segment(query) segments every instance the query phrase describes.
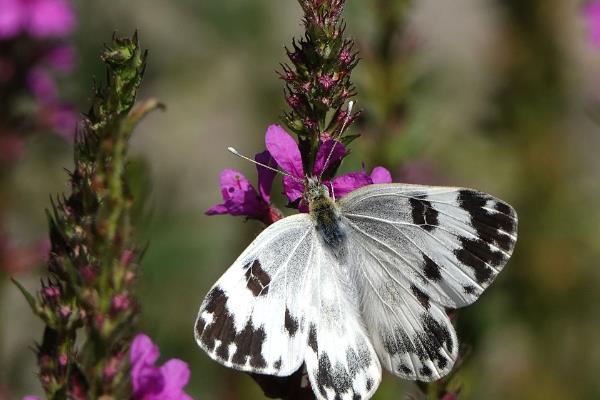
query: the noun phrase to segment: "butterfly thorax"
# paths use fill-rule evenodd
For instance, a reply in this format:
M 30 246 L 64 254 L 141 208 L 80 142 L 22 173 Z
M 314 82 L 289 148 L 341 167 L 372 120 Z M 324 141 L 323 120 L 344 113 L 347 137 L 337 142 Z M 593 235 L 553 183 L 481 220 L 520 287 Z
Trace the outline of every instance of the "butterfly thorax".
M 346 243 L 346 236 L 341 226 L 341 216 L 338 207 L 330 196 L 327 187 L 314 178 L 308 178 L 305 186 L 304 199 L 308 202 L 310 215 L 315 223 L 315 227 L 321 238 L 330 250 L 338 257 L 342 257 L 345 255 Z

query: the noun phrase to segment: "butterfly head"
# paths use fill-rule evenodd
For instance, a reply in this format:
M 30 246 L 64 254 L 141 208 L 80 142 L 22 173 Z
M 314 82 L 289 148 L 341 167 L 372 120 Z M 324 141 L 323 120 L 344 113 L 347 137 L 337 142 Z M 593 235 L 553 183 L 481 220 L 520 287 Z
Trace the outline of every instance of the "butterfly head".
M 329 198 L 329 192 L 327 187 L 320 182 L 320 180 L 314 177 L 308 177 L 305 181 L 304 199 L 310 204 L 317 200 L 325 198 Z

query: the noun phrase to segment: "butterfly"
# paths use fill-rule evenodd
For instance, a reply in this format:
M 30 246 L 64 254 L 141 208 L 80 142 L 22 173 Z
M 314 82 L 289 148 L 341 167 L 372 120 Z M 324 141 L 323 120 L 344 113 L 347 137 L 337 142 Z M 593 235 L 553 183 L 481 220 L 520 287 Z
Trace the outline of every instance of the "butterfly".
M 271 225 L 258 235 L 210 290 L 200 307 L 194 330 L 196 342 L 211 358 L 224 365 L 241 371 L 278 376 L 289 376 L 305 364 L 309 381 L 318 400 L 370 399 L 380 383 L 383 368 L 397 376 L 408 380 L 434 381 L 450 373 L 458 355 L 457 335 L 445 310 L 464 307 L 474 302 L 493 281 L 511 256 L 517 237 L 517 214 L 510 205 L 487 194 L 472 189 L 401 184 L 376 184 L 362 187 L 335 201 L 317 177 L 305 179 L 304 200 L 309 204 L 309 213 L 288 216 Z

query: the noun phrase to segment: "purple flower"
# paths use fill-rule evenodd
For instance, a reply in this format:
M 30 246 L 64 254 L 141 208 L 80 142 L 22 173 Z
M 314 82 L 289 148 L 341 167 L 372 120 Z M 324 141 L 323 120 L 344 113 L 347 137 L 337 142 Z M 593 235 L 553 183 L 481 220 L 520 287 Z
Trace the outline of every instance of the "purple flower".
M 28 72 L 27 82 L 31 91 L 38 101 L 44 104 L 56 103 L 58 97 L 58 90 L 54 80 L 46 69 L 39 67 L 35 67 Z
M 47 106 L 44 111 L 46 115 L 46 124 L 59 136 L 69 141 L 74 139 L 76 132 L 78 120 L 78 113 L 70 106 L 59 104 Z
M 586 5 L 583 11 L 587 24 L 588 34 L 589 39 L 591 43 L 597 47 L 600 47 L 600 1 L 592 1 Z
M 26 396 L 21 400 L 43 400 L 40 397 L 36 396 Z
M 266 135 L 266 147 L 281 169 L 293 177 L 283 177 L 284 191 L 291 204 L 298 204 L 302 198 L 304 187 L 303 182 L 304 176 L 301 153 L 295 140 L 279 125 L 271 125 L 268 129 Z M 350 173 L 339 176 L 330 181 L 323 182 L 330 190 L 335 198 L 340 198 L 360 187 L 375 183 L 391 183 L 391 175 L 384 167 L 376 167 L 370 175 L 363 171 Z M 342 161 L 347 154 L 345 146 L 337 141 L 327 165 L 325 164 L 335 142 L 331 139 L 323 142 L 318 151 L 313 171 L 313 175 L 318 177 L 322 174 L 323 170 Z M 299 207 L 305 212 L 306 205 Z
M 77 59 L 75 50 L 72 46 L 66 45 L 57 45 L 49 50 L 45 56 L 44 61 L 55 70 L 63 72 L 69 72 L 73 70 Z
M 157 346 L 153 343 L 149 337 L 143 334 L 138 334 L 134 339 L 131 346 L 130 355 L 130 361 L 132 366 L 131 373 L 134 400 L 189 400 L 193 399 L 182 390 L 187 384 L 190 377 L 190 372 L 186 363 L 177 359 L 172 359 L 168 361 L 160 367 L 154 366 L 160 354 Z
M 59 37 L 64 36 L 72 31 L 75 26 L 76 22 L 75 14 L 71 4 L 68 0 L 0 0 L 0 39 L 8 39 L 16 36 L 22 32 L 26 32 L 34 37 L 40 38 Z
M 220 181 L 221 191 L 224 202 L 209 208 L 206 212 L 207 215 L 219 215 L 228 214 L 236 216 L 245 216 L 253 219 L 257 219 L 269 224 L 282 217 L 275 208 L 270 206 L 270 194 L 274 178 L 276 173 L 272 171 L 257 165 L 258 181 L 258 192 L 241 172 L 231 169 L 223 170 L 220 176 Z M 276 165 L 273 159 L 267 151 L 256 155 L 254 159 L 258 162 L 275 167 Z

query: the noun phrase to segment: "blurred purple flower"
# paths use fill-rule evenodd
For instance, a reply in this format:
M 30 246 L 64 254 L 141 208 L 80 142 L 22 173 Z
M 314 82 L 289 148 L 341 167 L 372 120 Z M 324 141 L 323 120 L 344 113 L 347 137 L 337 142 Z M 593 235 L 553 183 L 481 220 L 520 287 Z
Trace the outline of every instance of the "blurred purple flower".
M 72 46 L 66 45 L 59 45 L 49 50 L 47 54 L 45 55 L 44 60 L 49 66 L 58 71 L 64 72 L 68 72 L 72 71 L 75 65 L 76 61 L 76 54 L 75 50 Z
M 36 396 L 26 396 L 21 400 L 43 400 L 40 397 Z M 3 0 L 0 0 L 1 1 Z
M 221 191 L 224 202 L 209 208 L 206 212 L 207 215 L 219 215 L 228 214 L 236 216 L 248 216 L 246 217 L 260 220 L 268 224 L 273 222 L 281 217 L 278 211 L 270 206 L 270 194 L 274 178 L 276 173 L 272 171 L 257 165 L 258 181 L 258 192 L 244 175 L 237 170 L 229 169 L 222 171 L 220 178 Z M 269 152 L 265 151 L 256 155 L 255 160 L 261 163 L 275 167 L 276 165 Z
M 31 91 L 38 101 L 44 104 L 47 104 L 56 102 L 58 97 L 58 90 L 52 76 L 43 68 L 39 67 L 35 67 L 28 72 L 27 83 Z
M 60 104 L 49 105 L 45 111 L 46 113 L 46 123 L 53 131 L 61 137 L 70 141 L 72 141 L 75 137 L 78 120 L 78 114 L 73 107 Z
M 184 392 L 183 388 L 187 385 L 190 377 L 190 373 L 187 363 L 177 359 L 172 359 L 168 361 L 160 367 L 154 366 L 160 355 L 158 348 L 149 337 L 143 334 L 138 334 L 134 339 L 131 346 L 130 355 L 130 361 L 132 366 L 131 373 L 134 400 L 191 400 L 192 398 Z
M 293 138 L 279 125 L 271 125 L 268 129 L 266 135 L 266 147 L 281 169 L 295 178 L 284 176 L 283 181 L 284 192 L 291 204 L 299 204 L 305 187 L 302 182 L 304 178 L 302 159 L 299 147 Z M 375 183 L 391 183 L 391 175 L 384 167 L 376 167 L 370 175 L 363 171 L 350 173 L 339 176 L 330 181 L 322 182 L 333 191 L 334 198 L 340 198 L 360 187 Z M 335 142 L 331 140 L 324 141 L 318 151 L 313 171 L 313 176 L 320 176 L 323 170 L 342 161 L 347 154 L 345 146 L 338 142 L 331 152 Z M 300 205 L 301 211 L 306 211 L 306 205 Z M 330 152 L 331 156 L 326 166 L 325 164 Z
M 26 32 L 34 37 L 40 38 L 61 37 L 66 35 L 72 31 L 76 24 L 76 17 L 70 1 L 66 0 L 0 0 L 0 39 L 9 39 L 16 36 L 22 32 Z
M 588 35 L 590 42 L 597 47 L 600 47 L 600 1 L 595 0 L 590 2 L 585 6 L 583 11 L 584 17 L 587 23 Z

